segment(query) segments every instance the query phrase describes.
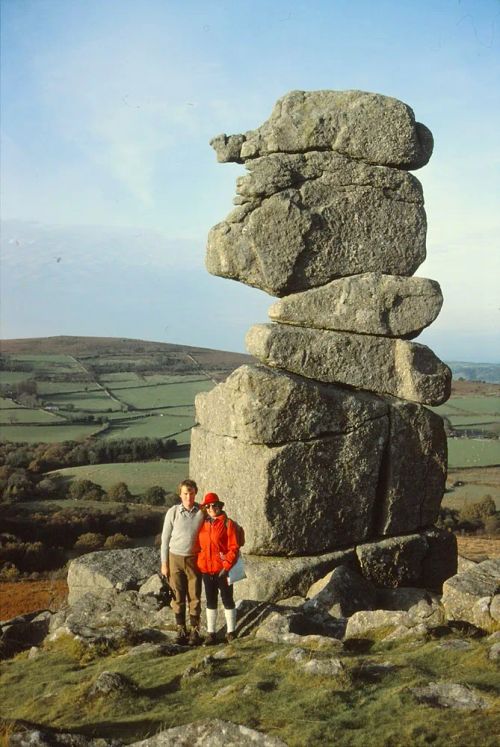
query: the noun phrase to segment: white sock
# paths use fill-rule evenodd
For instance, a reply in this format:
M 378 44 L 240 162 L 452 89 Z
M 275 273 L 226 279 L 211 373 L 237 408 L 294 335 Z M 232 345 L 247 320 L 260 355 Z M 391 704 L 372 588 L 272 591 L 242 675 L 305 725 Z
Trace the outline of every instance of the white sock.
M 207 630 L 208 633 L 215 633 L 216 631 L 217 609 L 210 609 L 206 608 Z
M 224 611 L 228 633 L 231 633 L 235 631 L 236 621 L 236 609 L 225 609 Z

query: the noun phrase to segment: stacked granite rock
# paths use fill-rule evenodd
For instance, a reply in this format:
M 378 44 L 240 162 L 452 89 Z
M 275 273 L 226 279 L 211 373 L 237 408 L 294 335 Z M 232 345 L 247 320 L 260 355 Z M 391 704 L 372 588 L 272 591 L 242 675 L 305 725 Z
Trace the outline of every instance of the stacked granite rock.
M 407 171 L 426 165 L 433 148 L 432 136 L 403 102 L 380 95 L 355 91 L 294 91 L 280 99 L 264 125 L 243 135 L 220 136 L 211 141 L 220 162 L 242 162 L 250 173 L 237 181 L 236 209 L 209 234 L 207 264 L 210 273 L 244 282 L 280 298 L 269 310 L 272 323 L 253 326 L 247 336 L 247 348 L 262 364 L 243 366 L 213 390 L 196 398 L 197 426 L 193 429 L 190 472 L 204 490 L 217 490 L 230 514 L 246 528 L 246 553 L 257 556 L 325 556 L 352 547 L 361 559 L 363 544 L 390 545 L 400 558 L 408 543 L 418 543 L 418 569 L 411 570 L 412 580 L 425 585 L 424 567 L 434 552 L 448 557 L 443 577 L 452 573 L 456 548 L 433 529 L 445 487 L 447 455 L 443 420 L 423 405 L 439 405 L 450 396 L 451 371 L 427 347 L 410 341 L 437 317 L 443 301 L 437 282 L 412 276 L 425 257 L 426 219 L 421 184 Z M 385 581 L 394 585 L 409 581 L 399 578 Z

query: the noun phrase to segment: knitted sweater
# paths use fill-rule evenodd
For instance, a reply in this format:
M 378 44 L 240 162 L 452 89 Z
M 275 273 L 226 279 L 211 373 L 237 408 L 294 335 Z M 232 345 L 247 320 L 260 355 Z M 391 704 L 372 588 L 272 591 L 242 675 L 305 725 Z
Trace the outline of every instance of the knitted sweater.
M 199 529 L 203 521 L 204 517 L 203 513 L 197 504 L 194 504 L 193 508 L 189 511 L 181 505 L 176 505 L 172 507 L 167 511 L 164 522 L 161 541 L 161 562 L 167 562 L 169 552 L 177 555 L 188 556 L 196 554 L 198 550 L 198 545 L 197 538 Z

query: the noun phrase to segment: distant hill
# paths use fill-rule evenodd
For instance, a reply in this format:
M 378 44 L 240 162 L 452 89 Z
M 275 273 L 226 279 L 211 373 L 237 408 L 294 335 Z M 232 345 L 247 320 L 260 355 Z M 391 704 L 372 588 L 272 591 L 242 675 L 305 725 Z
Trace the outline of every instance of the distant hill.
M 482 381 L 490 383 L 500 383 L 500 364 L 466 362 L 455 361 L 446 363 L 452 369 L 453 379 L 464 379 L 468 381 Z
M 250 363 L 254 361 L 253 357 L 245 354 L 184 345 L 125 338 L 100 337 L 60 336 L 41 338 L 28 338 L 0 340 L 0 353 L 8 355 L 41 354 L 63 354 L 81 357 L 98 355 L 113 356 L 136 355 L 156 353 L 182 353 L 201 356 L 205 363 L 225 369 L 233 369 L 245 363 Z

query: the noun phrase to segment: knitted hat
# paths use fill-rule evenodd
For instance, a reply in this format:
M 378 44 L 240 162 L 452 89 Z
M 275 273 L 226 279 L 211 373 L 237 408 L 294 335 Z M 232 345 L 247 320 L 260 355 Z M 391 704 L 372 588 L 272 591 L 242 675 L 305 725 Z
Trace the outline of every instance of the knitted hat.
M 203 507 L 207 507 L 209 505 L 220 504 L 218 505 L 223 506 L 224 504 L 216 493 L 212 492 L 209 492 L 205 494 L 203 501 L 200 505 Z

